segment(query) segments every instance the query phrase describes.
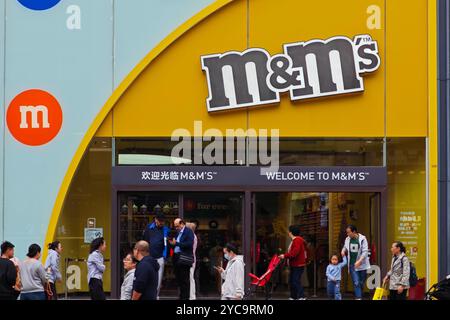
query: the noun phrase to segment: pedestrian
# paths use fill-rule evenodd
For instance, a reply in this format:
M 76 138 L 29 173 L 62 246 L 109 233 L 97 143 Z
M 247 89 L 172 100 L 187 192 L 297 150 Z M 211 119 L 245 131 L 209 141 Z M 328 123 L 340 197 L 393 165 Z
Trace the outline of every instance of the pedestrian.
M 393 256 L 390 269 L 385 277 L 383 281 L 383 286 L 389 279 L 389 300 L 406 300 L 408 290 L 410 286 L 409 280 L 410 278 L 410 263 L 408 258 L 405 253 L 406 249 L 401 241 L 397 241 L 392 244 L 391 248 L 391 252 Z
M 340 290 L 340 286 L 342 274 L 342 270 L 347 264 L 347 257 L 344 255 L 343 260 L 340 264 L 339 259 L 337 254 L 333 254 L 330 259 L 330 263 L 327 267 L 326 271 L 327 283 L 327 294 L 330 299 L 338 300 L 342 300 L 342 298 Z
M 135 276 L 135 271 L 138 260 L 134 257 L 132 253 L 128 253 L 123 260 L 123 266 L 126 273 L 124 277 L 124 280 L 121 287 L 121 293 L 120 300 L 131 300 L 132 296 L 134 278 Z
M 347 256 L 348 262 L 348 269 L 353 283 L 355 298 L 357 300 L 362 300 L 364 285 L 367 275 L 367 271 L 370 267 L 370 263 L 368 253 L 368 243 L 366 237 L 358 232 L 356 226 L 352 225 L 348 225 L 346 228 L 347 237 L 341 253 L 342 257 Z
M 159 265 L 157 295 L 159 300 L 159 296 L 164 273 L 165 263 L 169 253 L 168 238 L 170 232 L 170 228 L 164 225 L 166 219 L 164 213 L 158 213 L 155 217 L 153 222 L 147 226 L 144 232 L 143 240 L 149 243 L 150 249 L 150 256 L 157 260 Z
M 196 300 L 196 284 L 194 276 L 195 275 L 196 263 L 197 259 L 196 258 L 196 253 L 198 242 L 197 236 L 195 233 L 196 227 L 195 223 L 190 222 L 192 223 L 186 223 L 186 226 L 193 231 L 194 235 L 193 250 L 193 257 L 194 259 L 192 267 L 190 269 L 190 300 Z
M 224 269 L 220 266 L 216 266 L 215 269 L 220 273 L 221 277 L 224 281 L 222 285 L 221 292 L 221 300 L 242 300 L 244 297 L 244 293 L 245 265 L 243 261 L 243 256 L 238 254 L 238 250 L 237 246 L 233 243 L 227 243 L 223 249 L 224 257 L 228 262 L 226 268 Z
M 47 282 L 46 273 L 43 265 L 39 260 L 41 256 L 41 247 L 36 244 L 30 245 L 28 250 L 27 257 L 20 265 L 20 272 L 22 284 L 22 290 L 20 296 L 20 300 L 46 300 L 47 298 L 45 291 L 47 287 Z
M 14 256 L 14 245 L 10 242 L 6 241 L 1 244 L 0 270 L 0 300 L 17 300 L 17 296 L 14 287 L 16 283 L 17 275 L 17 270 L 14 264 L 11 260 Z
M 92 300 L 106 300 L 105 294 L 103 290 L 103 275 L 105 271 L 106 267 L 105 267 L 103 254 L 106 249 L 106 243 L 103 237 L 100 237 L 93 240 L 90 245 L 90 253 L 87 261 L 88 273 L 88 282 L 90 294 Z
M 304 239 L 300 235 L 300 228 L 296 225 L 291 225 L 288 230 L 288 234 L 291 240 L 287 253 L 279 255 L 279 258 L 284 259 L 289 259 L 290 273 L 289 278 L 290 292 L 290 296 L 289 300 L 306 300 L 304 293 L 304 289 L 301 282 L 302 275 L 304 271 L 306 263 L 306 254 L 305 243 Z
M 176 239 L 172 239 L 170 243 L 174 248 L 174 267 L 176 280 L 180 291 L 179 300 L 189 300 L 190 294 L 190 269 L 194 263 L 193 250 L 194 234 L 191 229 L 187 228 L 184 221 L 180 218 L 176 218 L 174 221 L 174 225 L 178 233 Z
M 15 284 L 13 288 L 14 288 L 15 292 L 15 299 L 13 300 L 17 300 L 20 294 L 22 287 L 22 285 L 20 275 L 20 260 L 16 257 L 14 257 L 10 259 L 14 264 L 16 269 L 17 275 Z
M 57 300 L 56 282 L 61 282 L 62 278 L 59 268 L 60 264 L 60 255 L 62 252 L 63 248 L 60 241 L 54 241 L 48 245 L 48 255 L 44 267 L 47 273 L 49 287 L 46 291 L 48 294 L 47 298 L 50 300 Z
M 133 286 L 132 300 L 156 300 L 157 298 L 158 275 L 159 265 L 156 259 L 150 256 L 150 252 L 149 245 L 146 241 L 139 241 L 135 246 L 133 250 L 133 254 L 135 258 L 139 261 L 136 267 L 135 276 Z

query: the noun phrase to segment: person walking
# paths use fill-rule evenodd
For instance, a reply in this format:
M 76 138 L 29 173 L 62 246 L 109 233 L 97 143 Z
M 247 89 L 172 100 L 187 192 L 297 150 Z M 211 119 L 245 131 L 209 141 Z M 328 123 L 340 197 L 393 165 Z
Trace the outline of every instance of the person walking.
M 88 282 L 90 294 L 92 300 L 106 300 L 105 294 L 103 290 L 103 275 L 106 268 L 104 264 L 104 259 L 103 254 L 106 249 L 106 243 L 103 237 L 94 239 L 91 243 L 90 248 L 90 253 L 87 261 L 88 273 Z
M 401 241 L 397 241 L 392 244 L 391 248 L 391 252 L 393 256 L 390 269 L 385 277 L 383 281 L 383 287 L 388 280 L 389 282 L 389 300 L 406 300 L 407 296 L 407 292 L 410 287 L 409 278 L 410 280 L 410 263 L 408 258 L 405 253 L 406 249 Z
M 157 298 L 158 275 L 159 265 L 156 259 L 150 256 L 150 251 L 149 244 L 145 241 L 139 241 L 135 246 L 133 250 L 133 254 L 135 258 L 139 261 L 136 267 L 135 276 L 133 286 L 132 300 L 156 300 Z
M 39 260 L 41 256 L 41 247 L 36 244 L 30 245 L 28 250 L 27 257 L 20 265 L 20 273 L 22 284 L 22 290 L 20 296 L 20 300 L 46 300 L 47 298 L 45 291 L 45 288 L 47 288 L 47 282 L 46 273 L 43 265 Z
M 157 295 L 159 300 L 159 296 L 163 278 L 164 273 L 165 263 L 169 253 L 168 238 L 171 229 L 164 225 L 166 219 L 163 213 L 158 213 L 155 217 L 153 222 L 146 227 L 143 238 L 150 246 L 150 256 L 157 260 L 159 265 Z
M 223 250 L 224 254 L 224 258 L 228 261 L 226 268 L 224 269 L 220 266 L 216 266 L 215 269 L 220 273 L 221 277 L 224 281 L 222 285 L 221 292 L 221 300 L 242 300 L 244 297 L 244 292 L 245 265 L 243 261 L 243 256 L 238 254 L 238 250 L 236 245 L 232 243 L 227 243 Z
M 342 276 L 342 270 L 347 264 L 347 257 L 344 255 L 343 260 L 340 264 L 339 259 L 337 254 L 333 254 L 330 259 L 330 263 L 327 267 L 326 271 L 327 283 L 327 294 L 330 299 L 338 300 L 342 300 L 340 289 L 340 285 Z
M 48 245 L 48 255 L 44 267 L 47 273 L 49 287 L 46 291 L 48 300 L 57 300 L 56 282 L 61 282 L 62 278 L 59 268 L 60 262 L 60 254 L 62 253 L 63 247 L 59 241 L 54 241 Z
M 300 228 L 295 225 L 291 225 L 289 228 L 288 234 L 291 239 L 291 242 L 287 253 L 279 255 L 279 259 L 289 259 L 290 273 L 289 279 L 290 291 L 290 300 L 306 300 L 304 293 L 304 289 L 301 282 L 301 278 L 306 264 L 306 258 L 305 243 L 304 239 L 300 235 Z
M 170 243 L 174 248 L 174 257 L 173 257 L 176 280 L 180 290 L 180 300 L 189 300 L 190 294 L 190 269 L 192 266 L 194 260 L 193 253 L 194 234 L 191 229 L 187 228 L 184 221 L 180 218 L 176 218 L 174 221 L 174 225 L 178 233 L 176 239 L 172 239 Z
M 191 268 L 190 269 L 190 300 L 196 300 L 196 284 L 194 274 L 195 276 L 196 263 L 197 259 L 196 258 L 196 253 L 198 242 L 197 236 L 195 233 L 196 227 L 195 223 L 189 222 L 191 223 L 186 223 L 186 226 L 193 231 L 194 236 L 193 249 L 193 264 Z
M 362 300 L 364 287 L 367 275 L 367 271 L 370 267 L 370 264 L 368 250 L 368 242 L 365 236 L 359 233 L 356 226 L 352 225 L 348 225 L 346 229 L 347 237 L 345 241 L 344 246 L 341 252 L 342 257 L 347 256 L 348 262 L 348 269 L 353 283 L 355 298 L 357 300 Z
M 6 241 L 1 244 L 0 270 L 0 300 L 17 300 L 17 296 L 14 287 L 16 283 L 17 275 L 17 270 L 15 265 L 11 260 L 14 256 L 14 245 L 10 242 Z
M 135 274 L 136 265 L 138 261 L 134 257 L 132 253 L 128 253 L 123 260 L 123 266 L 126 273 L 124 277 L 124 280 L 121 287 L 121 293 L 120 300 L 131 300 L 132 297 L 133 285 Z

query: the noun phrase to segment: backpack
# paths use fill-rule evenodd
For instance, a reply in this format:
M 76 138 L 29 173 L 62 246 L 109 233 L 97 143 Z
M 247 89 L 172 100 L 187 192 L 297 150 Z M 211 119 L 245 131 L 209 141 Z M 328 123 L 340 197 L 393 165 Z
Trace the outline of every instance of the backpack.
M 418 278 L 415 265 L 411 262 L 409 262 L 410 266 L 410 272 L 409 281 L 410 287 L 414 287 L 416 286 L 418 282 Z M 401 266 L 403 270 L 403 258 L 401 261 Z

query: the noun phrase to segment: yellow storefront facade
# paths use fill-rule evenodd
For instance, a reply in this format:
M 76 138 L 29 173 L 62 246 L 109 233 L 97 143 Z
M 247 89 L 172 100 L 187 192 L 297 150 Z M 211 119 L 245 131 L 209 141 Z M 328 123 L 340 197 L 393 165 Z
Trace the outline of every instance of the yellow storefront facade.
M 390 261 L 390 244 L 397 239 L 405 242 L 409 256 L 416 266 L 418 277 L 430 284 L 437 281 L 437 163 L 435 59 L 436 8 L 433 1 L 379 0 L 313 1 L 219 0 L 178 27 L 140 62 L 117 89 L 96 117 L 72 161 L 54 207 L 46 240 L 60 239 L 65 247 L 63 258 L 70 293 L 87 291 L 85 264 L 66 259 L 87 258 L 89 246 L 82 237 L 88 219 L 95 218 L 96 227 L 101 227 L 108 247 L 105 289 L 116 295 L 120 279 L 123 242 L 131 245 L 135 239 L 124 231 L 144 228 L 159 208 L 170 217 L 181 214 L 188 220 L 196 220 L 202 236 L 211 242 L 202 258 L 212 260 L 211 251 L 224 240 L 237 241 L 248 255 L 248 271 L 255 272 L 264 267 L 263 251 L 269 257 L 275 250 L 285 250 L 287 245 L 286 231 L 289 224 L 298 221 L 302 222 L 314 248 L 316 279 L 304 279 L 311 289 L 321 291 L 322 265 L 342 242 L 342 231 L 346 224 L 355 224 L 369 239 L 373 265 L 378 266 L 380 274 L 373 270 L 375 283 Z M 201 136 L 210 136 L 212 131 L 226 133 L 229 129 L 258 130 L 279 130 L 280 166 L 326 168 L 383 168 L 386 184 L 367 187 L 356 185 L 341 189 L 331 185 L 291 187 L 275 190 L 266 185 L 249 190 L 237 187 L 216 188 L 162 187 L 127 184 L 124 189 L 114 187 L 112 167 L 171 165 L 158 162 L 149 156 L 170 156 L 173 132 L 182 129 L 195 135 L 195 127 L 200 122 L 202 127 Z M 335 70 L 331 73 L 334 83 L 345 82 L 337 94 L 311 96 L 307 99 L 292 99 L 292 93 L 281 92 L 278 101 L 213 111 L 206 106 L 212 89 L 208 87 L 207 70 L 203 67 L 201 57 L 236 52 L 241 54 L 252 48 L 261 48 L 272 57 L 282 53 L 287 44 L 297 44 L 315 40 L 325 41 L 339 37 L 355 44 L 356 36 L 365 35 L 367 41 L 375 41 L 379 64 L 373 71 L 358 75 L 362 89 L 346 92 L 345 78 L 337 79 Z M 320 82 L 320 60 L 316 59 L 316 71 L 308 70 L 309 80 Z M 306 221 L 318 212 L 317 229 L 308 229 Z M 205 296 L 214 296 L 215 288 L 207 287 Z M 341 59 L 340 68 L 344 68 L 345 61 Z M 285 283 L 281 272 L 280 285 Z M 140 154 L 144 159 L 131 156 Z

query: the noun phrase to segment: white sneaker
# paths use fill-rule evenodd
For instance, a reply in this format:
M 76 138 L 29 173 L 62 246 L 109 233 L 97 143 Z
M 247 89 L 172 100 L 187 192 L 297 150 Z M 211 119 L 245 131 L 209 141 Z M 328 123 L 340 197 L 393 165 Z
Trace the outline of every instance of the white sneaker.
M 288 300 L 296 300 L 294 299 L 290 297 Z
M 298 298 L 300 299 L 296 299 L 299 300 L 307 300 L 307 298 Z

